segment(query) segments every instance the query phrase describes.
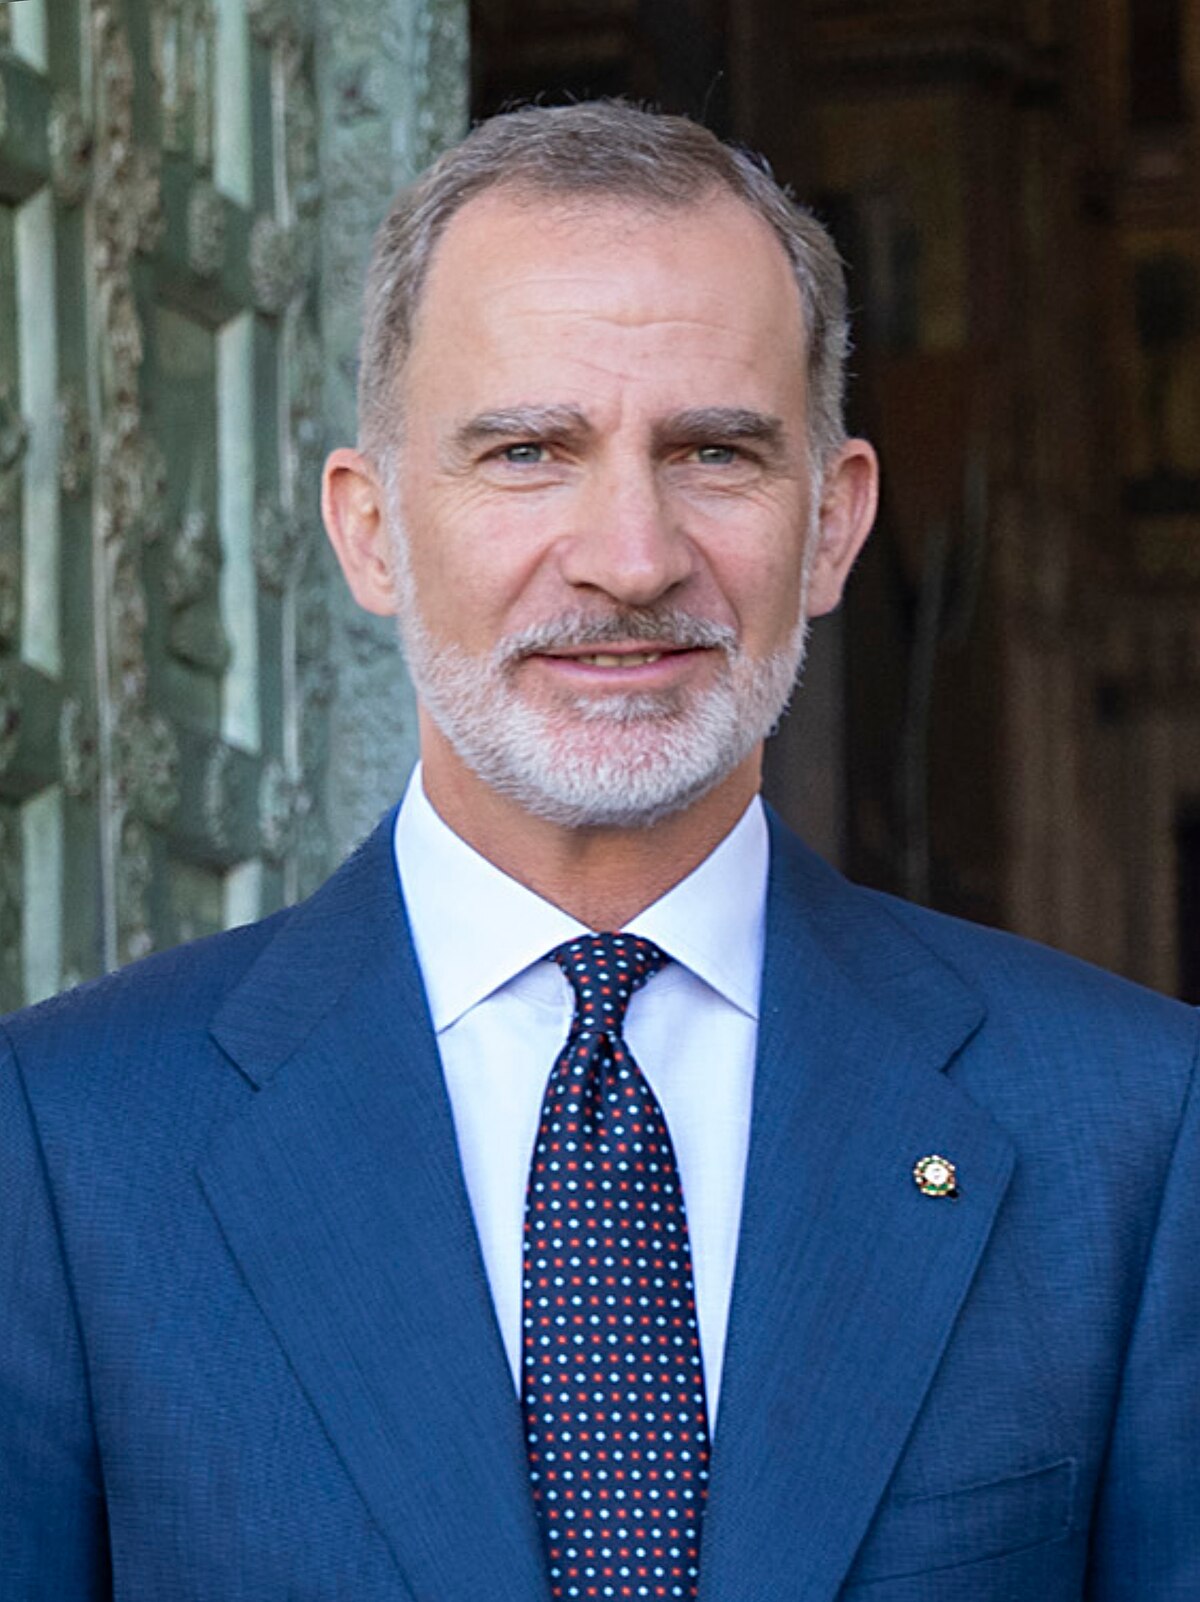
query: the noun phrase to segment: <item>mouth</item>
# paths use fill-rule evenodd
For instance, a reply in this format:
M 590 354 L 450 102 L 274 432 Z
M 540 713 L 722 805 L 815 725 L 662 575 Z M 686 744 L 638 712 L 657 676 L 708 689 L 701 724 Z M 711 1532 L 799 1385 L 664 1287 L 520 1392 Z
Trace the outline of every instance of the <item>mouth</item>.
M 599 650 L 595 643 L 528 653 L 524 659 L 558 682 L 596 691 L 622 686 L 648 692 L 676 690 L 689 680 L 701 662 L 714 654 L 710 648 L 663 642 L 605 642 Z
M 500 666 L 513 666 L 531 660 L 608 673 L 634 672 L 717 653 L 730 657 L 738 643 L 733 627 L 672 608 L 629 609 L 622 615 L 595 617 L 582 612 L 568 613 L 522 630 L 502 643 Z
M 583 664 L 601 668 L 627 669 L 644 666 L 657 662 L 668 653 L 664 650 L 620 653 L 580 653 L 569 658 Z

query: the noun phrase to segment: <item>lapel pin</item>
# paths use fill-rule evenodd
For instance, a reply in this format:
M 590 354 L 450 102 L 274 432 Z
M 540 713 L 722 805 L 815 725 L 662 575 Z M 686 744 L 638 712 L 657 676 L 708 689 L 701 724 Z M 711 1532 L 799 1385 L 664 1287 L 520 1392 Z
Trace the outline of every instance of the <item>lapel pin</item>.
M 939 1155 L 934 1154 L 920 1159 L 913 1168 L 913 1179 L 923 1195 L 937 1198 L 944 1197 L 956 1198 L 958 1194 L 956 1179 L 956 1169 L 954 1163 Z

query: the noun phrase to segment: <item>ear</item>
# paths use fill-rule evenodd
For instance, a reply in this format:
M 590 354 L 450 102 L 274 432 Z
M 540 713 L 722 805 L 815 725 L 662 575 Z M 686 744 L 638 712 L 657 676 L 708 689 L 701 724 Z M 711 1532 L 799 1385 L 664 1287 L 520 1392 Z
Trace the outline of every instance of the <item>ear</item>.
M 380 615 L 393 615 L 396 610 L 395 572 L 386 516 L 386 496 L 378 475 L 368 458 L 359 450 L 343 447 L 332 452 L 323 471 L 321 507 L 326 531 L 349 587 L 357 603 L 367 611 Z
M 840 601 L 845 581 L 873 525 L 878 497 L 878 461 L 873 447 L 865 440 L 852 438 L 844 444 L 826 469 L 819 516 L 819 545 L 812 562 L 809 583 L 809 616 L 817 617 L 833 611 Z

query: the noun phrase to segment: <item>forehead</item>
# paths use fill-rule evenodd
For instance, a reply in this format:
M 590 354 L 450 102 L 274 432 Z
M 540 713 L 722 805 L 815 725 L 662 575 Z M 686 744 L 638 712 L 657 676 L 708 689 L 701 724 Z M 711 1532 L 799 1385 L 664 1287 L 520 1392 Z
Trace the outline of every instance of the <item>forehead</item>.
M 805 340 L 799 291 L 783 246 L 768 225 L 735 196 L 718 190 L 694 205 L 658 209 L 618 199 L 565 200 L 498 189 L 474 198 L 453 217 L 435 251 L 418 311 L 408 365 L 410 382 L 421 389 L 444 365 L 468 363 L 478 374 L 522 358 L 637 370 L 710 356 L 712 363 L 746 367 L 758 363 L 802 374 Z

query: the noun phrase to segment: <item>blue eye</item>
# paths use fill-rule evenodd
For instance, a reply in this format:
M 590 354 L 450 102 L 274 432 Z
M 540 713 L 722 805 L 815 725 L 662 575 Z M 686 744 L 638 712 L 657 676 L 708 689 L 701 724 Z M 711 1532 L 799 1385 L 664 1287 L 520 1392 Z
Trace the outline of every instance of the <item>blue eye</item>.
M 720 466 L 731 465 L 737 458 L 737 452 L 733 447 L 722 445 L 697 446 L 696 453 L 697 459 L 705 465 Z
M 523 442 L 504 447 L 500 454 L 504 460 L 515 465 L 538 465 L 544 458 L 544 447 L 540 444 L 528 442 Z

